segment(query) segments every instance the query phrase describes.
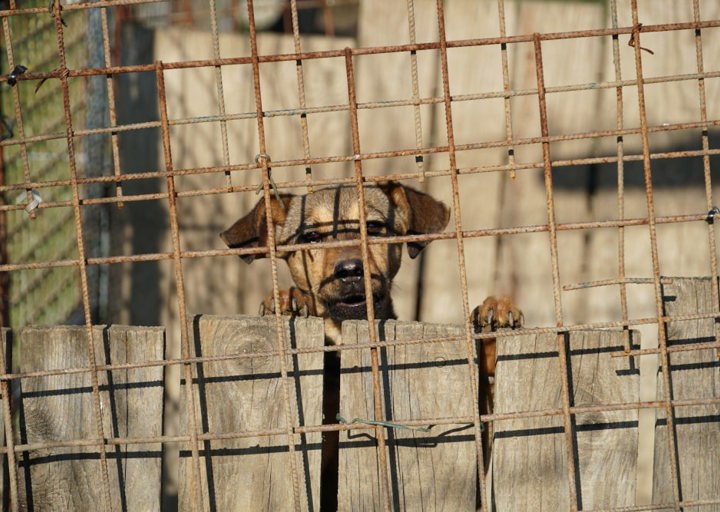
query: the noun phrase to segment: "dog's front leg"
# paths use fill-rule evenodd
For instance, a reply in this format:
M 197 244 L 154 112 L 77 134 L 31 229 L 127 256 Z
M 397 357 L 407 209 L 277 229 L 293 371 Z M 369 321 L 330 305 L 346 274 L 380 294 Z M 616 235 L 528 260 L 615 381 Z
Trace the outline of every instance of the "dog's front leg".
M 502 328 L 518 328 L 522 326 L 524 318 L 520 309 L 516 307 L 510 298 L 502 296 L 499 300 L 491 295 L 480 305 L 475 308 L 472 313 L 472 321 L 476 333 L 483 333 L 492 332 Z M 494 378 L 496 362 L 496 338 L 482 338 L 480 345 L 480 370 L 483 375 Z
M 504 297 L 497 299 L 491 296 L 473 310 L 471 318 L 476 333 L 488 333 L 504 328 L 516 328 L 521 327 L 524 319 L 522 313 L 514 304 L 511 299 Z M 494 379 L 496 367 L 496 338 L 481 338 L 478 351 L 480 376 L 479 383 L 479 402 L 481 415 L 493 414 L 494 410 Z M 493 440 L 491 423 L 487 423 L 483 435 L 483 443 L 485 447 L 484 456 L 486 468 L 490 461 L 492 438 Z

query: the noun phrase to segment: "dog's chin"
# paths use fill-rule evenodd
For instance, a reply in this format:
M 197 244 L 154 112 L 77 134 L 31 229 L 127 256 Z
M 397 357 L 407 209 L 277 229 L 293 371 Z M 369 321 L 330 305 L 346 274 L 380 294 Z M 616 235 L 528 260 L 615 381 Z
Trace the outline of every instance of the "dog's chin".
M 362 319 L 367 319 L 367 303 L 364 294 L 351 294 L 328 302 L 327 309 L 332 319 L 338 322 L 345 320 Z M 373 294 L 373 306 L 375 315 L 378 316 L 386 305 L 386 297 L 383 295 Z

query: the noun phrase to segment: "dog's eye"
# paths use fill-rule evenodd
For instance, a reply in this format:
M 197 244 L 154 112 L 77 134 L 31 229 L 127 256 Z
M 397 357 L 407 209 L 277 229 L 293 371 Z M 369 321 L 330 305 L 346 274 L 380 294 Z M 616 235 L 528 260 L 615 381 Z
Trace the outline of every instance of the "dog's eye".
M 368 235 L 371 236 L 378 236 L 384 233 L 386 227 L 384 223 L 380 221 L 368 221 L 366 226 Z
M 298 243 L 315 243 L 320 242 L 322 238 L 322 234 L 317 231 L 304 231 L 298 238 Z

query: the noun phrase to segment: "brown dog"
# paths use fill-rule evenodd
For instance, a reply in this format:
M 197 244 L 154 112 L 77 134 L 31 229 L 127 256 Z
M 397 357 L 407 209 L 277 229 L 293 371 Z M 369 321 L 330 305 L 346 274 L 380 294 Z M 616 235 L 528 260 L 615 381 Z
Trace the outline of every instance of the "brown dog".
M 341 324 L 343 320 L 367 318 L 368 305 L 365 289 L 365 272 L 370 276 L 372 307 L 376 319 L 395 318 L 390 292 L 393 280 L 401 264 L 402 243 L 368 244 L 368 269 L 364 268 L 362 249 L 358 243 L 334 247 L 314 248 L 277 253 L 288 262 L 295 287 L 280 292 L 278 305 L 270 295 L 261 305 L 260 315 L 271 313 L 314 315 L 324 318 L 327 344 L 341 344 Z M 282 195 L 271 200 L 271 209 L 276 245 L 312 244 L 322 242 L 357 241 L 360 237 L 360 203 L 356 186 L 339 186 L 318 190 L 305 195 Z M 394 182 L 365 186 L 363 192 L 366 209 L 366 227 L 368 238 L 437 233 L 443 230 L 449 221 L 450 213 L 446 206 L 428 195 Z M 250 213 L 240 219 L 220 235 L 229 248 L 268 247 L 267 211 L 265 201 L 261 200 Z M 323 433 L 321 492 L 321 510 L 333 510 L 337 508 L 338 431 Z M 508 299 L 497 300 L 491 297 L 472 312 L 476 333 L 502 327 L 516 327 L 522 320 L 522 315 Z M 340 368 L 339 359 L 335 354 L 327 353 L 325 358 L 323 411 L 325 423 L 334 423 L 339 404 Z M 480 346 L 480 370 L 486 377 L 495 376 L 495 339 L 484 339 Z M 492 389 L 489 378 L 481 379 L 481 413 L 486 414 L 492 410 Z M 429 242 L 408 242 L 409 257 L 415 258 Z M 247 263 L 267 254 L 242 256 Z M 484 434 L 487 446 L 489 436 L 487 428 Z
M 325 319 L 325 334 L 330 344 L 340 344 L 341 321 L 351 319 L 365 319 L 367 315 L 363 261 L 359 244 L 337 247 L 277 253 L 288 262 L 295 287 L 281 293 L 278 308 L 283 314 L 299 314 L 318 316 Z M 276 245 L 356 240 L 360 238 L 360 207 L 356 186 L 350 185 L 321 189 L 305 195 L 282 195 L 271 200 Z M 442 231 L 449 221 L 450 211 L 445 205 L 428 195 L 395 182 L 364 185 L 364 197 L 366 205 L 366 229 L 369 237 L 436 233 Z M 401 244 L 368 244 L 368 257 L 374 315 L 376 319 L 395 319 L 390 292 L 392 282 L 401 264 Z M 220 235 L 229 248 L 267 247 L 266 204 L 261 199 L 253 210 Z M 504 327 L 517 327 L 522 320 L 522 313 L 506 298 L 498 300 L 490 297 L 472 313 L 477 332 Z M 494 342 L 485 342 L 480 370 L 487 375 L 494 375 L 495 365 Z M 414 259 L 428 242 L 409 242 L 407 252 Z M 275 313 L 276 306 L 271 294 L 261 305 L 261 314 Z M 246 262 L 251 262 L 262 254 L 242 256 Z

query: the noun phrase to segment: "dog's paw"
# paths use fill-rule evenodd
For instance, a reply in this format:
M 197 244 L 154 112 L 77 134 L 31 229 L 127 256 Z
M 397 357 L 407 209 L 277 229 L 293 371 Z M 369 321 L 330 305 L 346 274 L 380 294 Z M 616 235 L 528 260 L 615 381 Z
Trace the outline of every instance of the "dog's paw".
M 280 307 L 276 309 L 276 303 L 272 291 L 261 303 L 259 309 L 259 316 L 275 315 L 279 308 L 280 315 L 286 315 L 307 317 L 311 314 L 312 306 L 311 299 L 297 288 L 292 287 L 288 290 L 279 290 L 279 301 Z
M 501 297 L 500 299 L 490 296 L 480 305 L 475 308 L 472 313 L 472 320 L 476 332 L 483 332 L 494 331 L 501 328 L 510 328 L 514 329 L 522 326 L 524 319 L 522 311 L 515 306 L 510 298 L 506 297 Z

